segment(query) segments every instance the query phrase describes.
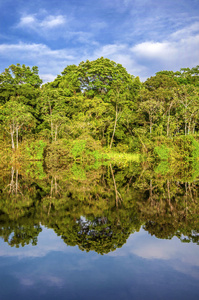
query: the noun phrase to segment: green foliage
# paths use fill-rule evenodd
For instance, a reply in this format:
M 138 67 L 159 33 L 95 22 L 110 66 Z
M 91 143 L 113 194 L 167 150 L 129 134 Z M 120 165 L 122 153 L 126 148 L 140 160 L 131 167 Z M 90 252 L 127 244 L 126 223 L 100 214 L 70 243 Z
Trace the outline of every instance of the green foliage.
M 44 150 L 47 144 L 45 141 L 41 140 L 37 141 L 32 141 L 27 145 L 26 146 L 26 152 L 28 159 L 33 160 L 43 160 L 43 158 Z
M 169 171 L 170 170 L 168 161 L 166 160 L 162 160 L 157 166 L 154 171 L 158 174 L 166 175 Z
M 33 68 L 27 67 L 23 64 L 22 67 L 20 64 L 12 65 L 5 69 L 5 71 L 0 74 L 0 103 L 3 104 L 11 99 L 11 97 L 20 97 L 21 101 L 25 104 L 32 105 L 38 95 L 38 89 L 43 81 L 39 77 L 38 72 L 38 68 L 35 66 L 31 67 Z
M 162 160 L 168 160 L 169 158 L 170 149 L 165 146 L 167 145 L 163 145 L 159 146 L 156 146 L 154 149 L 154 153 L 158 155 L 158 157 Z
M 193 149 L 191 154 L 193 159 L 198 160 L 199 158 L 199 143 L 193 136 L 189 137 L 191 138 L 192 142 Z
M 53 160 L 57 162 L 71 160 L 102 160 L 105 152 L 101 147 L 112 148 L 117 152 L 124 153 L 141 152 L 149 161 L 158 156 L 162 160 L 170 160 L 170 163 L 178 159 L 188 161 L 198 158 L 198 145 L 188 136 L 196 136 L 199 129 L 199 73 L 198 66 L 192 69 L 184 68 L 177 72 L 169 71 L 160 71 L 143 83 L 138 78 L 128 73 L 122 65 L 102 57 L 92 61 L 87 60 L 77 65 L 68 65 L 64 70 L 55 80 L 40 87 L 42 82 L 38 74 L 38 68 L 18 64 L 12 65 L 0 74 L 0 125 L 7 143 L 7 139 L 11 136 L 11 144 L 14 153 L 18 149 L 15 157 L 23 156 L 24 147 L 20 145 L 28 139 L 49 141 L 45 153 L 47 161 Z M 29 159 L 42 159 L 42 153 L 35 156 L 33 146 L 29 144 L 27 148 Z M 170 152 L 162 148 L 165 144 Z M 188 137 L 183 140 L 182 135 Z
M 75 158 L 80 157 L 82 156 L 85 149 L 86 144 L 86 140 L 76 140 L 73 142 L 73 146 L 71 152 L 74 158 L 77 159 Z
M 85 180 L 86 179 L 86 175 L 85 170 L 80 166 L 82 165 L 74 164 L 73 163 L 72 170 L 73 174 L 75 179 Z
M 27 176 L 36 180 L 38 179 L 42 180 L 43 179 L 47 176 L 46 175 L 43 168 L 43 162 L 41 161 L 33 161 L 35 162 L 30 162 L 25 164 L 26 168 L 25 172 Z

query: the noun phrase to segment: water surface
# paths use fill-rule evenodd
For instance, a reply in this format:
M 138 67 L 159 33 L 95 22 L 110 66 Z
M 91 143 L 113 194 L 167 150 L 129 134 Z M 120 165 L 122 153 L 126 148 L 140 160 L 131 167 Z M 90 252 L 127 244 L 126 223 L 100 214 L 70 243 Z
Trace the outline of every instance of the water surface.
M 1 284 L 0 299 L 184 299 L 198 299 L 199 289 L 199 213 L 198 185 L 196 181 L 173 178 L 145 169 L 140 165 L 133 164 L 125 168 L 111 165 L 103 166 L 90 166 L 74 165 L 60 169 L 42 169 L 36 165 L 26 169 L 8 168 L 2 172 L 0 182 L 1 197 L 0 206 L 0 274 Z

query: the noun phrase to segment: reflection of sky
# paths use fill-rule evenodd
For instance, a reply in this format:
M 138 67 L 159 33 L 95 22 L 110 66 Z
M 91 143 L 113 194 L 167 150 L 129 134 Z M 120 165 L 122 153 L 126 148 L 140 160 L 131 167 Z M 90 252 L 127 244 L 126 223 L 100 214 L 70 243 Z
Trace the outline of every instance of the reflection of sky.
M 68 247 L 53 231 L 44 228 L 38 239 L 38 245 L 33 247 L 29 245 L 18 249 L 10 247 L 1 241 L 0 246 L 0 278 L 1 282 L 0 299 L 94 299 L 187 299 L 198 299 L 199 289 L 199 247 L 194 244 L 183 244 L 176 238 L 169 240 L 161 240 L 151 236 L 143 230 L 130 236 L 127 243 L 121 248 L 115 251 L 103 256 L 93 252 L 82 252 L 76 247 Z

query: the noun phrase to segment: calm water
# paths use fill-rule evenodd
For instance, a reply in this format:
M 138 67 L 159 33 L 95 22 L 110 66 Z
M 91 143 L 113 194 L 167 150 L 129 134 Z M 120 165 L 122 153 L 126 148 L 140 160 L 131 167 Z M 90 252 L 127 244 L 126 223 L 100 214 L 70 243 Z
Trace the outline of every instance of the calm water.
M 0 186 L 0 276 L 1 282 L 0 299 L 115 299 L 198 299 L 199 290 L 199 187 L 196 180 L 189 174 L 186 179 L 179 175 L 173 176 L 164 175 L 136 164 L 123 168 L 111 165 L 103 166 L 90 166 L 70 165 L 61 169 L 44 168 L 39 164 L 23 167 L 12 167 L 1 171 Z

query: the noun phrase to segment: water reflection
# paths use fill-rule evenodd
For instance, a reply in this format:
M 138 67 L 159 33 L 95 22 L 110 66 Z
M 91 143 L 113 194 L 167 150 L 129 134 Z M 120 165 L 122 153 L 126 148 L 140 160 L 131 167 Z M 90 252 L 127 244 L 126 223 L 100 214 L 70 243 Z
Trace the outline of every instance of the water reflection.
M 123 168 L 109 164 L 101 166 L 85 166 L 74 164 L 64 168 L 48 169 L 44 172 L 41 165 L 27 167 L 19 169 L 13 167 L 4 171 L 1 175 L 0 184 L 1 195 L 0 208 L 0 236 L 9 246 L 22 247 L 29 244 L 36 245 L 43 226 L 52 229 L 67 245 L 80 247 L 79 249 L 88 251 L 92 250 L 101 254 L 108 253 L 123 246 L 131 234 L 139 231 L 141 227 L 150 234 L 162 239 L 170 239 L 175 236 L 182 242 L 192 242 L 198 245 L 199 241 L 199 227 L 198 216 L 199 212 L 198 191 L 198 186 L 196 182 L 179 178 L 170 178 L 148 169 L 144 166 L 136 164 Z

